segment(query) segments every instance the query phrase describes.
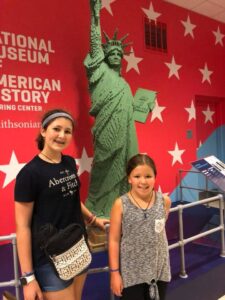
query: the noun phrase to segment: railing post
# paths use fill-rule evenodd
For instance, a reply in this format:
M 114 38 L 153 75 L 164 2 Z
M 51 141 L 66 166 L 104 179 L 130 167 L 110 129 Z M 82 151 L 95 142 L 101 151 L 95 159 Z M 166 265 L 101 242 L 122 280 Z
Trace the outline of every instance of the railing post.
M 223 201 L 224 201 L 223 199 L 223 195 L 221 194 L 217 195 L 219 196 L 219 200 L 220 216 L 221 233 L 221 252 L 220 256 L 223 257 L 225 257 L 225 248 L 224 231 L 224 214 L 223 210 L 225 209 Z
M 14 273 L 14 277 L 16 282 L 15 286 L 16 298 L 18 300 L 20 300 L 19 288 L 20 284 L 19 286 L 19 280 L 18 280 L 19 278 L 18 265 L 17 248 L 16 243 L 17 245 L 16 240 L 16 234 L 11 235 L 13 236 L 12 240 L 13 254 Z
M 183 170 L 179 170 L 179 176 L 178 181 L 179 179 L 180 193 L 180 198 L 181 204 L 183 202 L 183 198 L 182 185 L 182 173 L 181 175 L 182 171 Z
M 204 176 L 205 178 L 205 189 L 208 193 L 208 177 Z
M 12 248 L 13 252 L 13 260 L 14 276 L 14 280 L 7 281 L 3 282 L 0 282 L 0 287 L 10 286 L 14 286 L 15 287 L 16 299 L 19 300 L 20 300 L 19 286 L 19 281 L 18 262 L 17 252 L 16 241 L 16 234 L 15 233 L 8 235 L 4 236 L 0 236 L 0 241 L 11 241 Z
M 110 300 L 115 300 L 114 294 L 111 292 L 110 293 Z
M 110 300 L 115 300 L 115 297 L 111 289 L 110 284 L 111 283 L 110 278 L 110 271 L 108 267 L 109 275 L 109 281 L 110 295 Z M 107 235 L 107 245 L 109 245 L 109 232 L 110 226 L 111 225 L 107 224 L 106 223 L 105 228 Z
M 179 225 L 179 234 L 180 252 L 180 258 L 181 262 L 180 275 L 178 275 L 182 278 L 186 278 L 188 277 L 186 273 L 185 266 L 185 260 L 184 245 L 184 241 L 183 224 L 183 205 L 178 205 L 178 209 Z

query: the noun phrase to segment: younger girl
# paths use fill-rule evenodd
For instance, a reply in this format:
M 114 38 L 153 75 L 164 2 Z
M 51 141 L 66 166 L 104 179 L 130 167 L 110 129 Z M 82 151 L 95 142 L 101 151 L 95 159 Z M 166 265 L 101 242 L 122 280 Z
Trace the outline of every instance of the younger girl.
M 111 213 L 109 240 L 109 260 L 111 276 L 111 288 L 114 294 L 118 296 L 123 300 L 134 300 L 165 299 L 165 292 L 167 283 L 171 279 L 169 260 L 168 246 L 165 228 L 165 223 L 170 209 L 171 201 L 169 197 L 155 191 L 154 187 L 157 173 L 154 161 L 149 156 L 142 154 L 137 154 L 130 159 L 127 165 L 127 171 L 128 181 L 130 185 L 130 191 L 116 200 L 112 208 Z

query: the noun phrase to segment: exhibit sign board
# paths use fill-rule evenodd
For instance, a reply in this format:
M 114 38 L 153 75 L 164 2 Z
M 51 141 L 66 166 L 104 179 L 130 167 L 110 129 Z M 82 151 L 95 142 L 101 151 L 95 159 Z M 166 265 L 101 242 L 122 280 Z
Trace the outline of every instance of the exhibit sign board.
M 203 174 L 212 182 L 216 185 L 224 192 L 225 192 L 225 164 L 216 157 L 212 155 L 204 158 L 202 158 L 196 161 L 192 162 L 193 167 L 195 168 Z

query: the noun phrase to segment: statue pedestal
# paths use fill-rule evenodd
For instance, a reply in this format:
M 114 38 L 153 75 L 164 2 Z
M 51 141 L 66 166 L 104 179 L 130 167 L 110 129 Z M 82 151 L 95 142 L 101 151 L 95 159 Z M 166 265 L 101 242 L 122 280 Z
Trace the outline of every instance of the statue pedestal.
M 89 244 L 92 252 L 96 252 L 103 251 L 107 250 L 108 246 L 108 235 L 106 231 L 102 230 L 97 227 L 92 226 L 88 226 L 90 227 L 87 227 L 88 239 Z

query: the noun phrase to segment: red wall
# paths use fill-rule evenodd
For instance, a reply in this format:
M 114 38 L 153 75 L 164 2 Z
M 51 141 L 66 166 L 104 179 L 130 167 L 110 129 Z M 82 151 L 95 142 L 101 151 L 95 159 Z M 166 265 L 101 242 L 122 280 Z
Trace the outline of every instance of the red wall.
M 83 61 L 89 49 L 89 1 L 78 1 L 70 0 L 64 1 L 52 0 L 44 1 L 16 0 L 12 1 L 0 0 L 0 135 L 1 139 L 0 156 L 0 235 L 14 232 L 13 189 L 16 175 L 20 167 L 31 159 L 37 152 L 34 140 L 38 132 L 37 123 L 45 110 L 56 107 L 61 107 L 70 110 L 77 121 L 77 129 L 74 136 L 74 141 L 68 152 L 77 159 L 78 165 L 84 149 L 90 159 L 93 155 L 91 128 L 93 122 L 88 113 L 90 103 Z M 225 34 L 225 25 L 216 21 L 158 0 L 115 0 L 107 7 L 102 7 L 102 27 L 111 37 L 115 28 L 119 28 L 119 37 L 129 32 L 128 41 L 133 41 L 134 56 L 142 59 L 134 68 L 124 59 L 123 75 L 131 86 L 133 93 L 140 87 L 157 91 L 158 105 L 164 108 L 159 115 L 150 113 L 145 124 L 136 123 L 140 152 L 146 152 L 154 158 L 158 167 L 158 186 L 164 193 L 171 193 L 177 186 L 176 178 L 180 168 L 191 169 L 190 162 L 196 159 L 196 119 L 190 118 L 185 108 L 189 108 L 196 95 L 204 95 L 214 97 L 225 97 L 224 80 L 225 53 L 224 46 L 225 40 L 222 35 L 220 42 L 216 41 L 213 31 Z M 167 24 L 168 42 L 168 53 L 161 53 L 146 49 L 144 45 L 144 9 L 149 9 L 151 4 L 155 12 L 160 14 L 157 20 Z M 84 202 L 87 193 L 90 163 L 91 159 L 80 169 L 82 185 L 81 195 Z M 178 77 L 170 74 L 166 63 L 171 63 L 173 57 L 181 67 L 178 71 Z M 185 28 L 181 21 L 187 21 L 187 16 L 195 26 L 192 34 L 185 34 Z M 214 72 L 204 81 L 200 69 L 204 69 L 206 62 L 209 70 Z M 181 152 L 178 160 L 174 159 L 170 151 L 174 151 L 176 143 Z M 29 37 L 39 46 L 35 51 L 27 45 Z M 39 55 L 39 61 L 29 63 L 28 54 Z M 186 130 L 193 130 L 193 139 L 186 139 Z M 202 128 L 210 133 L 210 122 L 203 123 Z M 54 81 L 59 85 L 55 89 L 45 84 Z M 24 81 L 36 82 L 35 88 Z M 27 121 L 30 128 L 24 128 Z M 224 125 L 224 115 L 221 123 Z

